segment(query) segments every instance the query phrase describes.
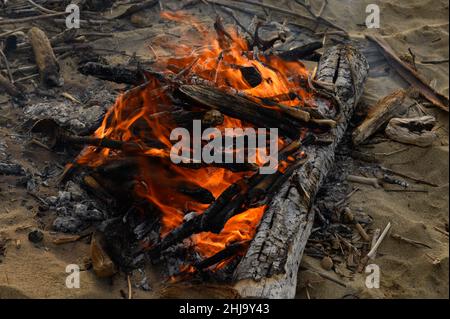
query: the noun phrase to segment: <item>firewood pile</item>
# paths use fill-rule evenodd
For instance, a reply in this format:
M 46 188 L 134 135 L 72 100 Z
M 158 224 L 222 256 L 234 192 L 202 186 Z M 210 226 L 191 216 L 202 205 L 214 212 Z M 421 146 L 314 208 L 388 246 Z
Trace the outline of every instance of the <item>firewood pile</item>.
M 377 240 L 367 230 L 372 221 L 368 215 L 351 211 L 345 204 L 351 195 L 332 184 L 344 174 L 332 170 L 337 155 L 338 166 L 349 159 L 339 152 L 352 153 L 351 149 L 339 145 L 361 144 L 389 121 L 385 134 L 399 142 L 426 146 L 433 142 L 433 118 L 395 119 L 407 93 L 398 91 L 380 101 L 351 137 L 347 129 L 363 92 L 369 69 L 367 60 L 338 25 L 321 17 L 325 4 L 317 14 L 308 4 L 298 1 L 305 13 L 299 13 L 249 0 L 238 4 L 233 1 L 126 1 L 71 1 L 84 9 L 82 29 L 66 29 L 58 33 L 67 14 L 64 10 L 70 1 L 19 1 L 5 6 L 0 23 L 3 62 L 0 74 L 0 87 L 23 112 L 27 130 L 40 146 L 63 154 L 68 163 L 58 175 L 49 173 L 57 187 L 66 187 L 56 196 L 41 198 L 29 178 L 25 183 L 30 194 L 39 200 L 44 210 L 53 209 L 60 212 L 53 224 L 55 230 L 77 234 L 58 244 L 90 238 L 93 269 L 101 277 L 110 277 L 119 269 L 129 274 L 147 264 L 159 265 L 166 279 L 173 281 L 197 280 L 222 282 L 232 286 L 244 297 L 290 298 L 295 296 L 298 270 L 304 253 L 322 260 L 325 268 L 332 269 L 336 250 L 344 253 L 343 262 L 360 272 L 367 261 L 363 258 Z M 194 135 L 188 150 L 198 147 L 204 155 L 208 140 L 194 140 L 198 126 L 215 134 L 224 133 L 227 128 L 260 130 L 255 136 L 266 146 L 279 149 L 273 174 L 265 174 L 261 171 L 271 160 L 251 162 L 250 158 L 255 149 L 247 139 L 243 149 L 232 150 L 231 158 L 242 152 L 242 161 L 224 161 L 230 154 L 221 146 L 212 155 L 220 160 L 211 163 L 184 156 L 175 164 L 171 150 L 175 143 L 170 133 L 177 128 Z M 151 58 L 105 48 L 102 42 L 119 30 L 132 31 L 139 25 L 144 35 L 154 29 L 153 41 L 140 40 Z M 88 98 L 67 93 L 66 77 L 61 65 L 70 58 L 80 76 L 114 85 L 121 93 L 116 99 L 114 90 L 85 87 Z M 0 161 L 0 174 L 29 176 L 23 167 Z M 424 95 L 445 109 L 441 98 L 427 88 Z M 265 11 L 289 17 L 281 23 L 264 16 Z M 382 183 L 405 185 L 385 171 Z M 103 56 L 119 56 L 120 64 Z M 149 28 L 146 13 L 155 20 Z M 274 128 L 278 134 L 275 140 L 269 136 Z M 63 100 L 53 101 L 51 95 L 59 95 Z M 48 97 L 47 101 L 36 103 L 39 97 Z M 237 146 L 236 135 L 231 144 Z

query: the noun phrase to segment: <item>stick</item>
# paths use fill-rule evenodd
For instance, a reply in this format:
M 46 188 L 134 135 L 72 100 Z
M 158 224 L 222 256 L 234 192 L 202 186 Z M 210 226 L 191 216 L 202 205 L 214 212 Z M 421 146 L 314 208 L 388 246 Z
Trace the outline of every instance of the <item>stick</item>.
M 59 13 L 59 12 L 52 10 L 46 8 L 38 4 L 31 0 L 27 0 L 31 5 L 35 7 L 39 10 L 45 13 L 52 14 Z
M 14 84 L 14 80 L 9 63 L 9 62 L 6 56 L 3 51 L 3 50 L 0 49 L 0 54 L 2 57 L 4 61 L 8 74 L 10 80 L 12 84 Z
M 447 112 L 449 112 L 449 99 L 443 95 L 439 93 L 423 80 L 412 67 L 401 60 L 389 45 L 383 38 L 377 36 L 371 35 L 366 35 L 367 39 L 375 43 L 380 49 L 390 65 L 398 72 L 401 77 L 418 91 L 429 101 L 434 105 L 438 107 Z
M 317 15 L 312 10 L 311 6 L 308 1 L 308 3 L 304 3 L 300 0 L 295 0 L 298 4 L 302 6 L 307 10 L 310 15 L 316 18 L 317 22 L 321 22 L 340 31 L 345 33 L 347 36 L 348 34 L 343 28 L 328 20 L 322 17 L 322 15 L 328 3 L 328 0 L 324 0 L 324 1 Z
M 381 231 L 378 227 L 377 229 L 375 229 L 373 233 L 371 245 L 371 248 L 372 250 L 378 240 L 381 233 Z M 373 259 L 377 258 L 376 257 L 376 252 L 372 255 Z
M 21 27 L 10 31 L 7 31 L 3 33 L 0 33 L 0 38 L 6 37 L 9 36 L 9 35 L 23 30 L 27 28 L 25 27 Z
M 132 298 L 132 291 L 131 278 L 129 274 L 127 276 L 128 293 L 128 299 L 131 300 Z
M 62 16 L 68 14 L 65 12 L 62 12 L 58 13 L 48 14 L 37 16 L 35 16 L 18 19 L 12 19 L 0 20 L 0 25 L 16 24 L 20 23 L 24 23 L 37 20 L 46 19 Z
M 363 121 L 353 133 L 352 137 L 354 145 L 359 145 L 365 141 L 391 119 L 400 113 L 403 103 L 406 97 L 406 92 L 403 90 L 397 90 L 383 98 L 378 101 L 375 105 L 371 107 L 366 119 Z
M 356 188 L 353 190 L 342 199 L 336 203 L 336 206 L 340 206 L 342 205 L 351 198 L 354 194 L 360 190 L 359 188 Z
M 374 257 L 377 251 L 377 250 L 386 236 L 391 227 L 391 224 L 390 221 L 380 236 L 375 244 L 367 255 L 367 256 L 369 259 L 373 259 L 376 257 Z
M 21 91 L 12 83 L 0 73 L 0 89 L 2 89 L 8 94 L 13 97 L 18 98 L 24 97 Z
M 398 234 L 391 234 L 391 237 L 398 240 L 403 241 L 407 243 L 411 244 L 415 246 L 420 246 L 425 247 L 431 249 L 432 249 L 432 247 L 424 243 L 407 238 L 402 236 Z
M 440 229 L 441 228 L 435 227 L 433 227 L 435 230 L 444 235 L 448 237 L 449 237 L 449 233 L 445 231 Z
M 388 168 L 382 167 L 380 167 L 382 171 L 388 173 L 392 174 L 405 178 L 409 179 L 416 182 L 417 183 L 426 185 L 434 187 L 439 187 L 439 185 L 433 183 L 417 178 L 405 174 Z
M 374 178 L 368 178 L 360 176 L 349 175 L 347 178 L 347 181 L 363 184 L 370 185 L 376 188 L 380 188 L 381 187 L 378 181 L 378 179 Z
M 343 282 L 336 278 L 335 278 L 328 274 L 315 269 L 311 267 L 302 266 L 302 268 L 306 270 L 311 271 L 317 274 L 323 278 L 331 281 L 341 286 L 346 288 L 347 287 L 346 283 Z
M 240 251 L 244 249 L 248 246 L 249 242 L 250 241 L 242 241 L 244 242 L 239 242 L 231 244 L 221 251 L 214 255 L 194 265 L 194 267 L 198 270 L 203 270 L 212 266 L 222 261 L 234 256 Z
M 360 235 L 364 241 L 368 242 L 370 241 L 370 237 L 360 223 L 356 221 L 353 214 L 351 210 L 348 207 L 344 209 L 344 213 L 347 218 L 355 225 L 355 227 Z

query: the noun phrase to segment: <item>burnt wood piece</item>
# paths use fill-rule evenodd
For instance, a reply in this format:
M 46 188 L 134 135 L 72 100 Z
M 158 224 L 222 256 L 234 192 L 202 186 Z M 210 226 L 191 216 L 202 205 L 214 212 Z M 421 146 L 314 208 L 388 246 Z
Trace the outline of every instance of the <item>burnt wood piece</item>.
M 279 190 L 266 210 L 256 234 L 246 254 L 237 267 L 234 274 L 235 283 L 234 288 L 244 297 L 271 298 L 295 298 L 298 270 L 306 243 L 311 233 L 315 213 L 312 209 L 314 198 L 334 161 L 335 151 L 345 132 L 354 109 L 362 94 L 369 67 L 365 57 L 353 47 L 341 45 L 326 50 L 318 67 L 317 80 L 335 84 L 337 96 L 342 103 L 340 112 L 343 118 L 333 130 L 334 140 L 332 144 L 328 146 L 309 145 L 304 150 L 308 157 L 305 164 L 296 170 L 291 177 Z
M 296 46 L 295 43 L 287 43 L 276 48 L 275 54 L 281 58 L 285 60 L 292 61 L 297 61 L 297 60 L 312 56 L 316 50 L 321 49 L 323 45 L 322 41 L 315 41 L 305 44 Z
M 61 86 L 60 67 L 52 47 L 50 41 L 44 31 L 36 27 L 34 27 L 29 30 L 28 35 L 34 53 L 35 61 L 37 65 L 40 75 L 42 83 L 47 86 Z
M 2 90 L 3 89 L 6 93 L 15 98 L 22 99 L 24 98 L 24 96 L 22 92 L 12 83 L 5 77 L 1 74 L 0 75 L 0 90 Z
M 406 97 L 406 92 L 400 89 L 393 92 L 385 97 L 381 99 L 370 109 L 366 118 L 355 130 L 352 136 L 353 142 L 355 145 L 359 145 L 365 141 L 373 134 L 384 125 L 391 119 L 396 116 L 401 112 L 403 103 Z
M 228 246 L 224 249 L 216 254 L 194 265 L 194 267 L 198 270 L 203 270 L 208 268 L 222 261 L 232 257 L 234 256 L 247 247 L 249 243 L 249 241 L 242 241 L 244 242 L 239 242 L 233 243 Z
M 179 91 L 191 100 L 196 105 L 204 108 L 217 110 L 224 114 L 253 124 L 258 127 L 273 128 L 279 128 L 283 134 L 293 139 L 297 139 L 301 131 L 302 123 L 294 118 L 287 116 L 281 111 L 265 107 L 247 98 L 229 92 L 225 92 L 217 88 L 200 85 L 181 85 Z M 292 108 L 294 113 L 295 108 Z
M 194 234 L 206 231 L 217 233 L 221 231 L 228 220 L 235 215 L 252 206 L 253 197 L 256 193 L 261 194 L 267 194 L 277 182 L 286 177 L 294 171 L 288 169 L 284 174 L 263 175 L 256 173 L 249 178 L 244 178 L 231 185 L 207 208 L 203 214 L 198 215 L 187 221 L 164 237 L 161 242 L 151 248 L 149 255 L 156 258 L 161 252 L 175 244 Z M 308 134 L 302 141 L 294 141 L 280 152 L 280 160 L 283 160 L 301 147 L 313 142 L 315 140 Z M 258 186 L 259 190 L 255 190 Z M 293 166 L 297 165 L 296 162 Z
M 94 62 L 89 62 L 79 67 L 80 73 L 96 77 L 100 79 L 109 81 L 117 83 L 121 83 L 133 85 L 139 85 L 145 82 L 145 77 L 142 71 L 138 69 L 134 69 L 128 68 L 121 66 L 111 66 Z

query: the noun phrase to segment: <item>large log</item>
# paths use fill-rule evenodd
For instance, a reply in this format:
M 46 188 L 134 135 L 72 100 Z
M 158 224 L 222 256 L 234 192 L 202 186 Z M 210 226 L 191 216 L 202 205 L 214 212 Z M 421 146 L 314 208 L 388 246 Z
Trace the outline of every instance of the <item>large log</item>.
M 368 64 L 364 56 L 355 49 L 349 46 L 337 46 L 327 50 L 320 62 L 317 75 L 317 80 L 326 83 L 334 83 L 337 96 L 341 103 L 342 121 L 333 129 L 335 138 L 332 144 L 328 146 L 322 146 L 312 145 L 305 148 L 308 158 L 307 162 L 295 172 L 293 176 L 284 184 L 267 209 L 256 234 L 246 254 L 237 267 L 234 274 L 235 283 L 234 287 L 244 297 L 271 298 L 291 298 L 295 297 L 298 270 L 306 243 L 310 235 L 314 218 L 314 212 L 311 208 L 316 194 L 334 161 L 334 153 L 347 128 L 349 120 L 361 95 L 368 72 Z

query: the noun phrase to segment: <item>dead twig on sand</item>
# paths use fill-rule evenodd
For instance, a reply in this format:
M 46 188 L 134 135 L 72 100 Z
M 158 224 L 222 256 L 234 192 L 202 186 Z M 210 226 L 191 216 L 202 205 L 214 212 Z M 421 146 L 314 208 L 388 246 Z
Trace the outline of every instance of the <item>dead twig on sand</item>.
M 379 247 L 383 241 L 389 231 L 391 227 L 391 223 L 389 222 L 384 230 L 380 236 L 375 244 L 367 255 L 367 256 L 369 259 L 373 259 L 375 256 Z
M 391 237 L 398 240 L 408 243 L 415 246 L 424 247 L 431 249 L 432 249 L 432 247 L 424 243 L 414 240 L 404 237 L 398 234 L 391 234 Z
M 406 174 L 384 167 L 380 167 L 380 168 L 384 173 L 388 173 L 399 176 L 405 178 L 409 179 L 417 183 L 434 187 L 439 187 L 439 185 L 426 181 L 422 179 L 416 178 Z
M 340 280 L 328 274 L 321 271 L 315 269 L 311 267 L 303 266 L 302 267 L 303 269 L 317 274 L 321 277 L 325 279 L 329 280 L 341 286 L 346 288 L 347 286 L 347 284 Z
M 377 45 L 391 66 L 398 72 L 401 77 L 413 87 L 432 104 L 449 113 L 449 98 L 439 93 L 423 80 L 412 67 L 401 60 L 394 51 L 384 39 L 378 36 L 372 35 L 366 35 L 366 38 Z
M 241 3 L 245 3 L 251 5 L 258 6 L 264 9 L 272 10 L 281 13 L 312 22 L 320 23 L 336 29 L 345 33 L 344 29 L 318 15 L 312 14 L 312 16 L 307 16 L 298 12 L 268 4 L 251 0 L 240 0 Z M 224 6 L 230 7 L 231 6 L 221 1 L 213 0 L 205 0 L 209 3 Z
M 347 177 L 347 181 L 363 184 L 370 185 L 376 188 L 381 188 L 377 178 L 369 178 L 360 176 L 350 175 Z
M 446 236 L 447 237 L 449 237 L 449 232 L 448 232 L 437 227 L 433 227 L 436 231 Z
M 320 9 L 318 13 L 316 15 L 314 12 L 309 2 L 309 1 L 295 0 L 295 2 L 303 7 L 307 10 L 310 15 L 316 19 L 318 23 L 321 23 L 328 26 L 338 30 L 342 32 L 347 35 L 348 34 L 343 28 L 328 20 L 322 17 L 323 13 L 325 9 L 328 4 L 328 0 L 324 0 Z

